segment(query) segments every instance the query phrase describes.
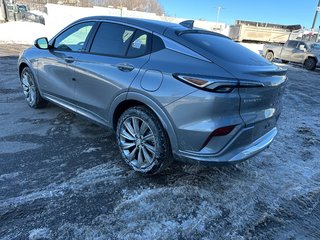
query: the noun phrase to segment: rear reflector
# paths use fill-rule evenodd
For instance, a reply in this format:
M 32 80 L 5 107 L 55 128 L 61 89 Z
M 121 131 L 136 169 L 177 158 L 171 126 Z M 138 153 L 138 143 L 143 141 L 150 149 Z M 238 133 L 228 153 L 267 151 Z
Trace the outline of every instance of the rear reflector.
M 224 136 L 228 134 L 234 129 L 235 125 L 231 125 L 233 126 L 230 126 L 219 128 L 213 131 L 210 135 L 211 137 L 218 136 Z
M 230 126 L 222 127 L 215 130 L 210 134 L 204 143 L 202 147 L 203 148 L 207 145 L 212 138 L 218 136 L 223 136 L 227 135 L 234 129 L 236 125 L 232 125 Z

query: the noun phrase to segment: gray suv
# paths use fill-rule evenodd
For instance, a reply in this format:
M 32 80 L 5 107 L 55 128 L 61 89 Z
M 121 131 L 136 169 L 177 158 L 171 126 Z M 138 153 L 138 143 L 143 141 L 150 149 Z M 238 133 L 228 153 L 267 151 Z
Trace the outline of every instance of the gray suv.
M 199 29 L 194 29 L 188 24 L 176 24 L 149 20 L 100 16 L 80 19 L 64 29 L 49 41 L 45 38 L 36 39 L 34 46 L 24 51 L 19 58 L 18 66 L 22 87 L 27 103 L 34 108 L 44 107 L 49 101 L 83 116 L 100 125 L 115 129 L 116 139 L 123 158 L 135 171 L 150 174 L 157 173 L 166 166 L 172 158 L 219 164 L 236 163 L 246 159 L 265 149 L 272 141 L 277 133 L 276 123 L 280 113 L 280 103 L 286 80 L 286 70 L 279 68 L 263 58 L 222 35 Z

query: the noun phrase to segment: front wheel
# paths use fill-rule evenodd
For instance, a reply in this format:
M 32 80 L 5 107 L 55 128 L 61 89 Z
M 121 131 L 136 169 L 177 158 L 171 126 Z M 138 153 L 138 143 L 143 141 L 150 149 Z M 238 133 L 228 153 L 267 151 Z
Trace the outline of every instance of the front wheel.
M 166 133 L 157 117 L 150 110 L 145 107 L 137 106 L 128 109 L 122 114 L 118 121 L 116 133 L 117 141 L 122 157 L 131 168 L 138 172 L 146 174 L 156 174 L 166 167 L 171 160 L 171 153 L 169 141 Z
M 316 66 L 316 60 L 313 58 L 309 58 L 307 59 L 306 59 L 304 63 L 304 67 L 308 70 L 315 70 Z
M 41 97 L 40 93 L 38 89 L 33 75 L 29 67 L 25 67 L 22 71 L 20 76 L 21 82 L 22 87 L 25 98 L 29 106 L 33 108 L 39 108 L 44 107 L 47 105 L 47 101 Z

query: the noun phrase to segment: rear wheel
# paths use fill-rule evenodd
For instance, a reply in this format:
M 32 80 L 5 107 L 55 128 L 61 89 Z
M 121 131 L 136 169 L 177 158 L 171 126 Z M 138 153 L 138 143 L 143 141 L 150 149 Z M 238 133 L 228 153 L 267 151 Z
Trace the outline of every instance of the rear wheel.
M 273 61 L 274 57 L 274 56 L 273 52 L 269 51 L 268 53 L 267 51 L 266 58 L 266 59 L 270 61 L 270 62 Z
M 123 158 L 129 166 L 138 172 L 146 174 L 156 174 L 166 167 L 171 162 L 171 152 L 168 138 L 158 118 L 148 109 L 144 107 L 139 106 L 130 108 L 123 113 L 118 121 L 116 135 L 118 144 Z
M 44 107 L 46 106 L 48 102 L 42 98 L 37 87 L 34 77 L 29 67 L 26 67 L 22 70 L 20 78 L 23 91 L 25 98 L 29 106 L 33 108 L 39 108 Z
M 316 66 L 316 60 L 313 58 L 309 58 L 307 59 L 306 59 L 304 63 L 304 67 L 308 70 L 315 70 Z

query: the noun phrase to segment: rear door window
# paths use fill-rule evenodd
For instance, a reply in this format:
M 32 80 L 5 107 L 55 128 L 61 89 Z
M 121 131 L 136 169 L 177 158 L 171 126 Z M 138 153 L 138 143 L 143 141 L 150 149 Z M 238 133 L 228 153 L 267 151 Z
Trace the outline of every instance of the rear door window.
M 130 45 L 127 53 L 127 57 L 137 57 L 145 55 L 149 53 L 150 53 L 151 45 L 151 39 L 152 35 L 148 33 L 141 30 L 137 30 L 132 41 Z
M 92 43 L 90 50 L 91 53 L 106 55 L 125 57 L 128 48 L 135 33 L 135 29 L 131 27 L 118 24 L 110 23 L 101 23 L 101 24 Z

